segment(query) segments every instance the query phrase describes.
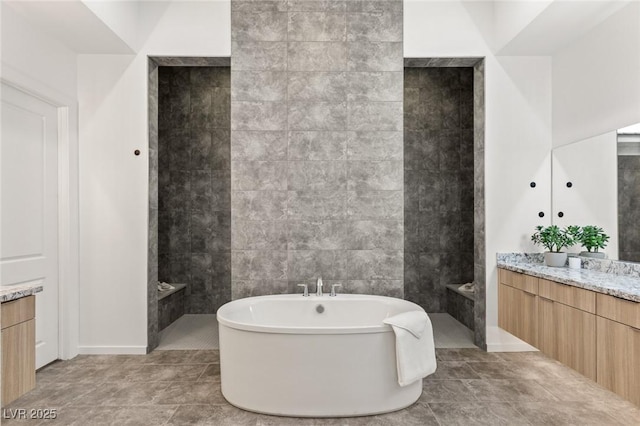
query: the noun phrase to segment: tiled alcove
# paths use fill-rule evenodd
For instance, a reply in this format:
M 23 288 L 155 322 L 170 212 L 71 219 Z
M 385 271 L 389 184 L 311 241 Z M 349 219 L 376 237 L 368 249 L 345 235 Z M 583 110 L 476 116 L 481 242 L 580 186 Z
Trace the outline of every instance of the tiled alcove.
M 484 63 L 483 58 L 465 58 L 405 58 L 405 163 L 405 297 L 420 302 L 428 312 L 446 312 L 446 285 L 458 281 L 475 281 L 476 287 L 472 313 L 460 314 L 473 317 L 475 345 L 486 349 L 486 272 L 484 185 Z M 433 235 L 439 236 L 433 247 L 427 246 Z M 472 238 L 474 244 L 461 246 L 462 242 L 469 243 Z M 446 257 L 453 253 L 453 261 Z M 442 250 L 445 260 L 439 255 Z M 470 308 L 468 304 L 459 306 Z
M 148 235 L 147 272 L 147 352 L 158 346 L 158 294 L 157 285 L 159 277 L 158 273 L 159 257 L 159 244 L 158 237 L 159 223 L 158 216 L 160 204 L 158 199 L 159 179 L 159 136 L 160 132 L 159 115 L 159 67 L 230 67 L 230 58 L 171 57 L 150 57 L 148 63 L 148 98 L 149 138 L 149 222 Z M 187 115 L 191 110 L 190 103 L 188 106 L 176 104 L 176 108 L 181 109 Z M 166 259 L 163 259 L 163 267 L 167 266 Z M 188 191 L 190 201 L 192 192 Z M 191 140 L 191 134 L 189 134 L 189 144 Z M 171 263 L 169 259 L 169 269 L 171 269 Z M 190 161 L 190 154 L 186 158 Z

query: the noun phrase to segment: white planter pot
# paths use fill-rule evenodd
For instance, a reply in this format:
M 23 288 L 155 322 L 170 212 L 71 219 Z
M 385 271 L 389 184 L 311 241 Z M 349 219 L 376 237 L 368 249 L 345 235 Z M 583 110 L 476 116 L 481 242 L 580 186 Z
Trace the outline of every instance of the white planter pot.
M 604 252 L 592 252 L 584 251 L 579 253 L 579 256 L 591 258 L 604 259 L 606 258 L 606 256 Z
M 545 265 L 551 267 L 565 267 L 567 260 L 567 253 L 563 252 L 545 252 L 544 255 Z

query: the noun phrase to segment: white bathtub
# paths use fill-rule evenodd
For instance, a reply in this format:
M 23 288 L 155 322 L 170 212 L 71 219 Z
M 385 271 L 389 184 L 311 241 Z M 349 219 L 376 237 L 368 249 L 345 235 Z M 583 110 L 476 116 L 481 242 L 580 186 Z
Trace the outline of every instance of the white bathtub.
M 398 385 L 395 350 L 395 336 L 390 326 L 382 323 L 383 319 L 404 312 L 423 309 L 416 304 L 396 298 L 366 295 L 311 296 L 307 297 L 298 294 L 252 297 L 233 301 L 222 306 L 217 312 L 219 326 L 222 393 L 228 402 L 240 408 L 261 413 L 287 416 L 334 417 L 370 415 L 398 410 L 413 404 L 423 391 L 421 379 L 403 388 Z M 319 304 L 325 309 L 321 314 L 316 311 Z

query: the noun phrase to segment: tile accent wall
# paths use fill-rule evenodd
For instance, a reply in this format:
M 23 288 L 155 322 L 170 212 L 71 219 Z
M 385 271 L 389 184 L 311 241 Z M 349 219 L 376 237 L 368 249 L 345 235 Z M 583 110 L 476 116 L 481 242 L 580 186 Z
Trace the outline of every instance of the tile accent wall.
M 298 283 L 312 283 L 320 275 L 328 285 L 339 280 L 347 293 L 369 293 L 403 297 L 403 86 L 402 1 L 252 1 L 232 0 L 231 152 L 232 294 L 233 299 L 255 295 L 294 292 Z
M 163 330 L 184 315 L 185 311 L 185 289 L 183 288 L 158 300 L 158 329 Z
M 640 203 L 637 202 L 640 200 L 640 155 L 618 156 L 618 212 L 619 246 L 619 258 L 625 261 L 640 262 Z
M 474 281 L 476 285 L 474 308 L 474 343 L 479 347 L 486 350 L 486 275 L 485 204 L 485 67 L 484 60 L 480 60 L 473 68 L 474 142 L 474 247 Z
M 159 345 L 159 318 L 157 285 L 158 279 L 158 71 L 158 64 L 149 57 L 148 62 L 148 165 L 149 174 L 148 227 L 147 274 L 147 352 L 151 351 Z
M 188 314 L 212 314 L 231 297 L 230 267 L 231 263 L 230 168 L 230 67 L 198 67 L 160 66 L 158 74 L 159 108 L 158 205 L 158 280 L 186 284 L 185 309 Z
M 474 73 L 473 68 L 439 67 L 405 68 L 404 92 L 405 112 L 404 128 L 405 230 L 405 298 L 419 304 L 428 312 L 447 312 L 447 296 L 446 285 L 467 283 L 474 281 L 474 97 L 473 93 Z
M 458 286 L 447 286 L 447 313 L 464 325 L 469 329 L 473 331 L 475 327 L 474 310 L 474 295 L 464 295 L 452 288 Z

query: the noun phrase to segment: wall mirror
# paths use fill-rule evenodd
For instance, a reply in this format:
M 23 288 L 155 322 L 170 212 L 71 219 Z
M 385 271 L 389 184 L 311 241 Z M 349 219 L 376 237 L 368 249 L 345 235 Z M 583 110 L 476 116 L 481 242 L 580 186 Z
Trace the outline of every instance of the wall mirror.
M 636 262 L 640 262 L 640 121 L 639 123 L 559 147 L 552 150 L 552 223 L 562 227 L 569 225 L 595 225 L 603 228 L 607 234 L 611 237 L 604 251 L 608 259 Z M 575 245 L 570 251 L 577 252 L 585 249 Z

